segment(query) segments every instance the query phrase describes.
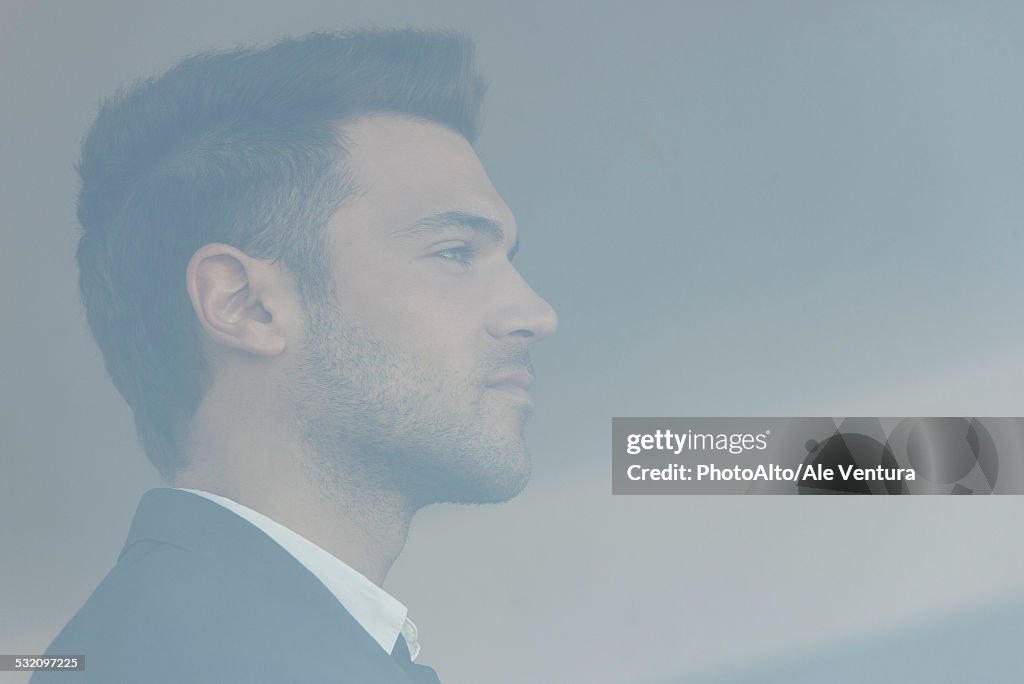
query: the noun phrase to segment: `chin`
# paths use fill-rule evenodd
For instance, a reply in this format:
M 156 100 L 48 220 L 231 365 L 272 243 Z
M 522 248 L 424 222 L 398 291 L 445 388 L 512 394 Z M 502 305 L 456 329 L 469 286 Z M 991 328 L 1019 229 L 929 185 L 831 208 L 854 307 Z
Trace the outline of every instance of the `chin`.
M 531 472 L 531 458 L 521 442 L 514 449 L 507 445 L 502 448 L 476 451 L 471 458 L 465 457 L 446 460 L 441 468 L 433 468 L 431 473 L 420 472 L 415 482 L 409 482 L 412 498 L 424 505 L 435 503 L 480 504 L 503 503 L 515 497 L 524 489 L 529 480 Z
M 490 478 L 487 482 L 478 481 L 467 487 L 461 492 L 452 497 L 452 503 L 475 504 L 494 504 L 507 502 L 523 491 L 529 481 L 530 470 L 528 466 L 526 469 L 515 474 L 509 474 L 505 477 L 499 478 Z

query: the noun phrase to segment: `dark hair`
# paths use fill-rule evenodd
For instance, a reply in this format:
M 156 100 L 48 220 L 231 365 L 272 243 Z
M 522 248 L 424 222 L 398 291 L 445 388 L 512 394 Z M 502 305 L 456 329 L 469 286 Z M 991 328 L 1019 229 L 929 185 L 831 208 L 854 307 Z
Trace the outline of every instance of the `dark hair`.
M 89 323 L 115 385 L 132 409 L 140 443 L 162 476 L 169 477 L 185 463 L 181 445 L 208 382 L 208 370 L 197 325 L 185 288 L 185 270 L 192 255 L 203 244 L 224 241 L 256 257 L 279 260 L 296 275 L 304 302 L 323 301 L 332 278 L 324 260 L 324 224 L 345 198 L 344 150 L 335 130 L 338 122 L 369 112 L 393 112 L 440 123 L 475 141 L 484 86 L 474 66 L 471 42 L 456 33 L 403 30 L 375 30 L 287 39 L 266 48 L 209 53 L 188 58 L 160 77 L 143 81 L 105 103 L 85 141 L 79 169 L 82 181 L 77 214 L 83 230 L 77 251 L 81 289 Z

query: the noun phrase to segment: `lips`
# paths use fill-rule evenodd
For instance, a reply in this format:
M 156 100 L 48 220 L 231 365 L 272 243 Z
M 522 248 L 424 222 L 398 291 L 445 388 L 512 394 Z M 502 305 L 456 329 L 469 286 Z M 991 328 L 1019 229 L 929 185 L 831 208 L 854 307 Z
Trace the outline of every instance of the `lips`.
M 529 389 L 534 379 L 533 374 L 526 370 L 516 370 L 493 375 L 484 383 L 487 388 L 499 391 L 528 400 L 530 400 L 530 396 Z

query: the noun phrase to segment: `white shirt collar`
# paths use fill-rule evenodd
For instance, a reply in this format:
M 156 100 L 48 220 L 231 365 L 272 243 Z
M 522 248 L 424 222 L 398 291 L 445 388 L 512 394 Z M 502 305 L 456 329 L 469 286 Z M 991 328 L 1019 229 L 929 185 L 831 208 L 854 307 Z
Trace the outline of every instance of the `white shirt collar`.
M 205 498 L 226 508 L 260 529 L 318 578 L 360 625 L 386 652 L 391 653 L 400 634 L 406 639 L 411 659 L 415 660 L 420 650 L 417 629 L 407 615 L 407 607 L 360 573 L 314 543 L 264 515 L 233 500 L 204 491 L 192 489 L 179 489 Z

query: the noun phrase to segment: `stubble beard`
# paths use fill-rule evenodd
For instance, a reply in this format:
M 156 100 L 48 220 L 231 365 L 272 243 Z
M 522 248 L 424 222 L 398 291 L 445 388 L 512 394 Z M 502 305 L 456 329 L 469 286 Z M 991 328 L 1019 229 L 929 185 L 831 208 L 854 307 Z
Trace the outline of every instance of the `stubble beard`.
M 296 379 L 290 393 L 293 416 L 311 460 L 312 473 L 319 486 L 349 499 L 353 505 L 371 509 L 381 498 L 397 494 L 412 511 L 432 503 L 484 504 L 507 501 L 523 490 L 532 469 L 522 433 L 530 410 L 496 403 L 483 384 L 488 374 L 512 365 L 530 366 L 523 350 L 496 351 L 495 356 L 471 371 L 454 372 L 373 337 L 331 305 L 314 311 L 308 317 L 310 334 L 297 367 Z

